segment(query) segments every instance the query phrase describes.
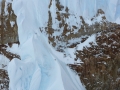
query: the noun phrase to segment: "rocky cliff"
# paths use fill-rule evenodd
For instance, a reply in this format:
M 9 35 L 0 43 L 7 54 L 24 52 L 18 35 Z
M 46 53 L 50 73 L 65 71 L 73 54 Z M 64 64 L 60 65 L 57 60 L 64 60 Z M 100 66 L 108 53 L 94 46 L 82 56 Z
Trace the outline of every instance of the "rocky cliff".
M 16 22 L 16 17 L 13 10 L 12 9 L 12 3 L 5 1 L 7 0 L 3 0 L 0 2 L 1 4 L 0 3 L 1 7 L 1 9 L 0 7 L 1 11 L 0 14 L 1 12 L 0 17 L 0 44 L 5 44 L 9 43 L 18 42 L 18 31 L 17 33 L 18 28 Z

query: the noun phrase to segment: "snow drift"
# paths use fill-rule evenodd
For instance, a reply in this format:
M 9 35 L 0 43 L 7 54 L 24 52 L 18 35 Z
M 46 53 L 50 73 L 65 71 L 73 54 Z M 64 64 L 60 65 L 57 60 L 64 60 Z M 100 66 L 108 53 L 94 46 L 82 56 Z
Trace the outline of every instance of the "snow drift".
M 8 68 L 8 72 L 10 80 L 9 89 L 12 90 L 85 90 L 84 86 L 80 83 L 78 76 L 71 71 L 65 64 L 61 62 L 60 58 L 58 58 L 56 54 L 57 54 L 52 47 L 48 44 L 48 40 L 44 34 L 40 32 L 39 27 L 44 27 L 47 25 L 48 17 L 48 11 L 50 10 L 52 14 L 52 18 L 53 17 L 57 16 L 55 14 L 55 0 L 52 0 L 52 5 L 50 9 L 48 7 L 51 1 L 47 0 L 13 0 L 12 6 L 14 11 L 17 16 L 18 31 L 20 44 L 20 48 L 19 46 L 20 51 L 21 61 L 17 59 L 12 60 L 9 64 Z M 106 12 L 105 14 L 108 19 L 108 20 L 113 21 L 120 17 L 120 12 L 119 14 L 120 6 L 120 0 L 74 0 L 76 1 L 68 0 L 59 0 L 62 5 L 66 6 L 70 9 L 70 13 L 72 13 L 76 15 L 77 16 L 82 16 L 85 18 L 90 18 L 96 14 L 97 10 L 97 9 L 101 8 L 102 9 Z M 53 18 L 53 27 L 55 27 L 55 19 Z M 71 18 L 70 22 L 73 19 Z

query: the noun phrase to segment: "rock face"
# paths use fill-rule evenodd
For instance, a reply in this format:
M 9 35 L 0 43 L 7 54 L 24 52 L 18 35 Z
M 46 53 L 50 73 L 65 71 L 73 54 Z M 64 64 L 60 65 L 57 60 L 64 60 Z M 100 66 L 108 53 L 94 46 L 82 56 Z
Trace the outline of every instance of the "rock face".
M 9 3 L 4 0 L 2 0 L 0 3 L 1 3 L 1 7 L 0 10 L 1 8 L 0 21 L 0 44 L 4 44 L 9 43 L 18 42 L 18 34 L 17 30 L 18 30 L 16 22 L 16 17 L 13 10 L 12 9 L 12 3 Z
M 0 90 L 10 90 L 8 89 L 9 87 L 9 79 L 7 71 L 3 69 L 0 69 Z
M 76 53 L 76 59 L 74 60 L 81 59 L 83 63 L 80 65 L 70 65 L 78 74 L 79 72 L 80 78 L 82 81 L 86 86 L 87 90 L 119 90 L 120 88 L 120 78 L 119 80 L 120 74 L 120 56 L 119 58 L 120 52 L 120 25 L 116 25 L 116 26 L 101 31 L 96 34 L 96 39 L 97 45 L 96 45 L 92 42 L 90 43 L 90 47 L 84 47 L 84 49 L 82 50 L 77 50 Z
M 53 8 L 56 9 L 55 15 L 56 17 L 52 17 L 53 11 L 52 13 L 50 9 L 48 12 L 48 22 L 46 27 L 44 28 L 45 27 L 40 27 L 40 31 L 43 32 L 45 32 L 48 36 L 49 42 L 57 51 L 64 52 L 65 48 L 72 48 L 76 46 L 78 44 L 82 42 L 86 39 L 91 35 L 95 33 L 100 32 L 102 30 L 104 30 L 116 25 L 117 24 L 108 22 L 105 16 L 105 12 L 100 9 L 99 8 L 96 14 L 93 18 L 91 18 L 90 22 L 94 22 L 93 24 L 89 25 L 89 24 L 85 22 L 84 18 L 81 16 L 76 16 L 75 14 L 71 14 L 71 12 L 70 12 L 68 7 L 67 6 L 63 6 L 60 2 L 59 0 L 55 0 L 55 7 L 57 8 Z M 75 19 L 76 20 L 76 18 L 79 22 L 79 23 L 76 21 L 73 21 L 77 23 L 74 25 L 75 24 L 70 24 L 69 20 L 71 19 Z M 80 39 L 75 42 L 75 40 L 72 44 L 71 41 L 73 40 L 81 37 L 83 36 L 85 37 L 81 39 L 83 40 L 80 40 Z M 53 9 L 52 5 L 52 0 L 51 0 L 49 6 L 49 10 L 52 6 Z M 99 21 L 97 21 L 98 17 L 102 19 Z M 55 26 L 54 28 L 54 24 L 58 27 L 56 28 Z M 53 19 L 55 18 L 55 20 Z
M 98 32 L 105 28 L 107 28 L 106 25 L 109 27 L 110 26 L 106 19 L 104 15 L 104 13 L 100 8 L 98 11 L 96 15 L 92 19 L 91 17 L 91 21 L 95 22 L 94 24 L 90 25 L 85 22 L 82 16 L 78 16 L 77 18 L 80 23 L 82 24 L 78 25 L 77 21 L 76 24 L 77 25 L 70 25 L 68 21 L 67 23 L 67 20 L 72 17 L 74 19 L 76 19 L 76 16 L 75 15 L 70 13 L 68 7 L 64 7 L 64 6 L 60 4 L 59 0 L 54 1 L 56 2 L 55 7 L 56 7 L 56 22 L 58 22 L 56 26 L 58 26 L 58 27 L 56 30 L 54 27 L 53 20 L 54 17 L 52 17 L 52 12 L 49 10 L 48 13 L 48 22 L 47 27 L 43 28 L 42 26 L 40 29 L 41 32 L 44 32 L 45 29 L 45 33 L 48 35 L 49 41 L 49 43 L 53 45 L 52 46 L 56 48 L 57 51 L 64 52 L 64 49 L 68 47 L 75 47 L 73 46 L 81 41 L 79 39 L 78 41 L 71 44 L 70 41 L 77 38 L 80 38 L 81 36 L 90 35 L 94 33 Z M 100 16 L 101 20 L 100 22 L 96 22 L 97 16 Z M 51 5 L 52 0 L 51 1 L 49 5 L 49 7 L 50 9 Z M 60 33 L 58 34 L 56 36 L 56 33 Z M 86 36 L 85 38 L 87 38 Z M 61 44 L 62 43 L 64 44 Z

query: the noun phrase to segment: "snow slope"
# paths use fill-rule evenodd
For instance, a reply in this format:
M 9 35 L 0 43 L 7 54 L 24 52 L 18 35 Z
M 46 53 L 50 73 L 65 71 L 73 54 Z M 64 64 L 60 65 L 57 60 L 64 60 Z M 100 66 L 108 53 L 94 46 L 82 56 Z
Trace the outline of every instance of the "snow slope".
M 9 64 L 8 68 L 8 72 L 10 80 L 9 89 L 12 90 L 85 90 L 84 86 L 83 86 L 79 80 L 78 76 L 75 74 L 62 62 L 61 58 L 58 58 L 57 55 L 54 50 L 48 43 L 47 37 L 42 33 L 40 32 L 39 27 L 46 27 L 48 19 L 48 11 L 50 10 L 52 14 L 52 17 L 56 17 L 55 13 L 55 0 L 52 0 L 52 5 L 50 9 L 48 8 L 49 4 L 49 0 L 13 0 L 13 6 L 12 6 L 14 11 L 17 16 L 18 31 L 20 44 L 19 52 L 21 57 L 21 61 L 17 59 L 12 60 Z M 97 9 L 102 8 L 106 13 L 106 17 L 111 21 L 115 21 L 120 15 L 119 11 L 120 9 L 120 3 L 119 5 L 120 0 L 75 0 L 77 1 L 60 0 L 60 3 L 65 6 L 66 6 L 70 9 L 70 13 L 74 14 L 76 16 L 82 16 L 86 19 L 88 19 L 92 17 L 96 14 Z M 72 25 L 76 23 L 77 22 L 81 23 L 76 19 L 76 21 L 72 22 L 70 22 L 74 19 L 72 17 L 67 21 Z M 53 19 L 53 26 L 55 29 L 57 24 L 55 18 L 51 18 Z

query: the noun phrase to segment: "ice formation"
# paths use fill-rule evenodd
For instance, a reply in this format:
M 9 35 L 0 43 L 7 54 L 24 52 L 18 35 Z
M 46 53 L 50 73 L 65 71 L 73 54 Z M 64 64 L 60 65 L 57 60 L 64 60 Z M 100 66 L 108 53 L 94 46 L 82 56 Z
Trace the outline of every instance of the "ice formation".
M 57 54 L 54 50 L 48 43 L 48 41 L 44 34 L 40 32 L 39 27 L 44 27 L 47 25 L 48 17 L 48 11 L 50 10 L 52 14 L 52 17 L 56 17 L 55 12 L 55 0 L 52 0 L 52 5 L 50 9 L 48 8 L 50 1 L 51 0 L 13 0 L 12 7 L 14 11 L 17 16 L 18 31 L 20 44 L 19 51 L 21 57 L 21 61 L 17 59 L 12 60 L 9 64 L 8 68 L 8 72 L 10 80 L 9 89 L 12 90 L 85 90 L 84 86 L 81 84 L 79 80 L 77 75 L 72 72 L 63 62 L 61 62 L 60 58 L 58 58 L 56 54 Z M 105 11 L 105 15 L 109 21 L 114 21 L 118 18 L 120 18 L 120 12 L 119 14 L 120 6 L 120 0 L 74 0 L 76 1 L 70 0 L 60 0 L 60 3 L 65 6 L 66 6 L 70 9 L 70 13 L 72 13 L 76 15 L 77 16 L 83 16 L 86 20 L 86 18 L 90 18 L 94 16 L 99 8 L 103 9 Z M 53 19 L 53 27 L 56 27 L 55 20 L 56 19 L 52 18 Z M 70 18 L 71 22 L 72 18 Z

